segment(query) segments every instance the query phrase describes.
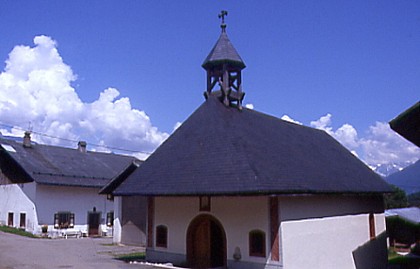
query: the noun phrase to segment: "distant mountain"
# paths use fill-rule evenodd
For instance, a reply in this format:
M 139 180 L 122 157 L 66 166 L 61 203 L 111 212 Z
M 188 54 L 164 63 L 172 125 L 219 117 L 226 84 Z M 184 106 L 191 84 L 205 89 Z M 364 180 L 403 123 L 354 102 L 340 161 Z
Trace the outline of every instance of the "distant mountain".
M 404 190 L 407 194 L 411 194 L 416 192 L 420 192 L 420 160 L 417 161 L 417 162 L 405 168 L 398 172 L 392 174 L 386 177 L 385 180 L 389 183 L 395 185 L 400 188 Z
M 389 163 L 385 164 L 369 165 L 371 169 L 383 177 L 385 177 L 389 176 L 394 173 L 402 171 L 404 168 L 409 166 L 413 164 L 413 163 L 409 162 L 411 163 L 402 162 L 404 163 Z
M 22 142 L 23 141 L 23 137 L 6 136 L 3 136 L 0 131 L 0 138 L 11 140 L 18 142 Z

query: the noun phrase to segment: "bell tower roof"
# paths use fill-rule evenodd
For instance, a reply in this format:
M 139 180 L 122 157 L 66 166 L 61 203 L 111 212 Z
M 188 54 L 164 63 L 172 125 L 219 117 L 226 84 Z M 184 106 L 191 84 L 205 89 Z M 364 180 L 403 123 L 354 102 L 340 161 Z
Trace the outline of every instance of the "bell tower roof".
M 245 64 L 236 50 L 233 46 L 228 37 L 226 31 L 226 25 L 224 22 L 224 18 L 227 14 L 227 11 L 222 11 L 218 18 L 222 18 L 222 22 L 221 27 L 222 31 L 220 36 L 218 40 L 203 63 L 202 67 L 207 70 L 216 66 L 225 64 L 226 63 L 233 67 L 240 68 L 238 69 L 243 69 L 246 67 Z
M 222 19 L 221 27 L 222 31 L 220 37 L 202 65 L 202 67 L 206 70 L 207 76 L 207 88 L 204 94 L 206 100 L 211 96 L 215 96 L 227 106 L 235 105 L 240 110 L 242 110 L 242 101 L 245 94 L 242 89 L 242 77 L 241 72 L 245 67 L 245 65 L 238 53 L 231 43 L 226 33 L 226 25 L 223 18 L 227 15 L 227 11 L 222 10 L 218 17 Z M 216 85 L 219 85 L 220 90 L 216 90 Z

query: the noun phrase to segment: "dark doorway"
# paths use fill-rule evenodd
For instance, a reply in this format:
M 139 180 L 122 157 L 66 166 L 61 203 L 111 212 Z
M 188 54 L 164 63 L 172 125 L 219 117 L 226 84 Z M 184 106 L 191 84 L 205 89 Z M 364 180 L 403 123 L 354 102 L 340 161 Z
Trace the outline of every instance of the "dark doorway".
M 188 227 L 187 236 L 187 257 L 190 268 L 207 268 L 226 267 L 226 236 L 223 228 L 220 222 L 215 218 L 209 215 L 200 215 L 193 220 Z
M 26 228 L 26 213 L 20 213 L 20 228 Z
M 8 215 L 8 226 L 13 227 L 14 225 L 14 220 L 13 222 L 14 218 L 14 214 L 13 212 L 9 212 Z
M 99 228 L 101 216 L 101 213 L 99 212 L 93 211 L 95 212 L 89 212 L 88 215 L 88 232 L 89 236 L 98 236 L 99 234 Z

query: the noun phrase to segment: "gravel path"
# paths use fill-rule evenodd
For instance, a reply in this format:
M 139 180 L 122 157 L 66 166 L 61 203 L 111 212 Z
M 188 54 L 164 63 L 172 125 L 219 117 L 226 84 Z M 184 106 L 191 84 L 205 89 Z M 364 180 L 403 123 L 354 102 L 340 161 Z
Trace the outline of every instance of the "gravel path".
M 154 268 L 151 266 L 129 264 L 113 259 L 115 254 L 120 254 L 145 251 L 143 247 L 121 246 L 111 245 L 113 239 L 109 238 L 85 238 L 77 239 L 73 238 L 65 239 L 36 239 L 0 232 L 0 269 L 45 269 L 60 268 L 83 269 L 92 269 L 96 268 L 107 269 L 145 269 Z

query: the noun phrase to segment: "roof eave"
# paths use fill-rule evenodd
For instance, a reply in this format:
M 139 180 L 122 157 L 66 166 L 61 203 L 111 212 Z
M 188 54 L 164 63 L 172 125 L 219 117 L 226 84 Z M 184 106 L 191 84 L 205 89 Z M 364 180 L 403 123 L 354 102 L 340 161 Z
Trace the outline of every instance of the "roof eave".
M 419 147 L 420 147 L 420 102 L 418 102 L 403 112 L 395 118 L 389 122 L 391 129 L 392 129 L 399 134 Z
M 365 191 L 345 191 L 333 190 L 329 191 L 319 190 L 284 190 L 280 191 L 248 191 L 238 192 L 234 191 L 218 192 L 181 192 L 177 193 L 169 192 L 118 192 L 112 193 L 116 196 L 139 196 L 162 197 L 187 197 L 210 196 L 266 196 L 289 195 L 369 195 L 381 195 L 394 192 L 391 190 Z

